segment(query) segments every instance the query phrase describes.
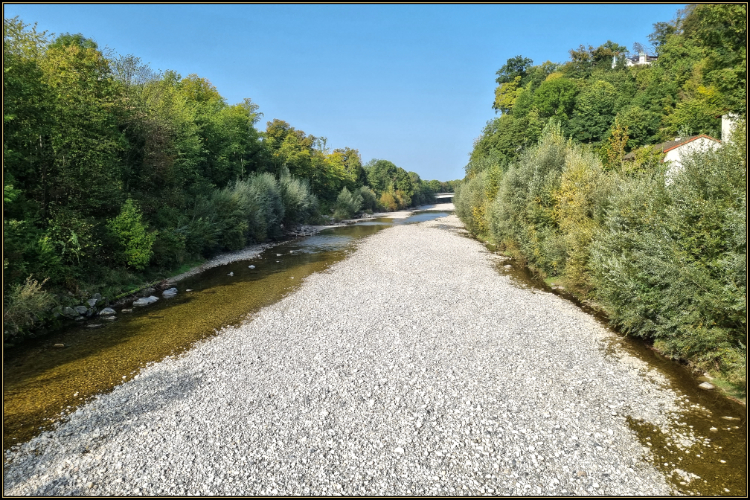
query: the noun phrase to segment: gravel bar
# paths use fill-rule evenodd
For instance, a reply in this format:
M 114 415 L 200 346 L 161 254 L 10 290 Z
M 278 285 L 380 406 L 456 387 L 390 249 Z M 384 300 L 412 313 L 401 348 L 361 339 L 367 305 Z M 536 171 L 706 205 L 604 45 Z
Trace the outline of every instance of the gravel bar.
M 325 272 L 311 275 L 295 293 L 262 310 L 239 327 L 229 327 L 185 353 L 148 366 L 130 380 L 79 408 L 57 427 L 5 453 L 4 495 L 667 495 L 673 492 L 663 476 L 650 463 L 649 453 L 626 423 L 627 415 L 665 428 L 679 408 L 676 394 L 644 363 L 621 353 L 607 353 L 603 346 L 613 334 L 572 304 L 552 294 L 518 288 L 495 270 L 499 259 L 474 240 L 462 236 L 459 219 L 451 216 L 420 224 L 394 226 L 362 240 L 354 253 Z

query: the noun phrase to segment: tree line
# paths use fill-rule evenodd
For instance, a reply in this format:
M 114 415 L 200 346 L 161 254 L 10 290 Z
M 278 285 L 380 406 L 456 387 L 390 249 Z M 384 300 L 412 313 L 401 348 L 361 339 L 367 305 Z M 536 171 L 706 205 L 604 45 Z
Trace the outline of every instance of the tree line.
M 98 292 L 109 298 L 135 284 L 153 279 L 223 251 L 238 250 L 251 243 L 277 238 L 298 224 L 353 217 L 358 211 L 395 210 L 431 202 L 436 191 L 453 191 L 454 182 L 426 181 L 386 160 L 374 160 L 363 166 L 359 152 L 351 148 L 329 149 L 326 138 L 310 135 L 277 118 L 268 122 L 264 131 L 257 127 L 263 114 L 250 98 L 230 105 L 207 79 L 194 74 L 184 77 L 173 71 L 155 72 L 137 57 L 103 49 L 81 34 L 48 35 L 16 18 L 4 20 L 4 123 L 3 146 L 4 174 L 4 302 L 5 338 L 20 336 L 44 319 L 48 310 L 79 302 Z
M 649 65 L 625 66 L 626 48 L 613 42 L 570 50 L 570 60 L 560 65 L 548 62 L 536 66 L 522 55 L 511 59 L 498 71 L 498 85 L 493 106 L 502 116 L 489 122 L 474 147 L 463 184 L 455 191 L 456 212 L 473 234 L 490 241 L 528 265 L 549 282 L 558 283 L 582 299 L 596 302 L 625 333 L 651 339 L 659 350 L 717 374 L 744 393 L 746 356 L 746 5 L 689 4 L 672 22 L 657 22 L 650 38 L 658 58 Z M 683 156 L 681 173 L 668 177 L 663 153 L 648 146 L 675 138 L 704 133 L 719 139 L 720 116 L 732 112 L 740 118 L 730 141 L 724 140 L 718 149 Z M 634 159 L 623 157 L 632 150 Z

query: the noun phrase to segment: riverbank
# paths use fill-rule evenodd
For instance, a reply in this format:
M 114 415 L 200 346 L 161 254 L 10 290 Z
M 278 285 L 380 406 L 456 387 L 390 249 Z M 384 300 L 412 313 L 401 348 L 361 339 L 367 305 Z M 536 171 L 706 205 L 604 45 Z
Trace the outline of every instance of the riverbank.
M 626 353 L 607 352 L 602 345 L 614 335 L 572 304 L 552 294 L 520 289 L 495 271 L 496 258 L 475 241 L 456 234 L 461 225 L 454 216 L 436 222 L 389 227 L 363 240 L 349 257 L 305 279 L 300 288 L 239 326 L 229 327 L 185 353 L 144 368 L 138 375 L 79 409 L 65 423 L 6 454 L 5 494 L 172 495 L 482 494 L 505 495 L 663 495 L 675 491 L 651 463 L 651 448 L 633 433 L 631 421 L 657 428 L 676 446 L 718 461 L 722 454 L 701 433 L 679 423 L 688 410 L 683 397 L 666 386 L 663 377 Z M 675 457 L 671 474 L 685 472 Z M 688 473 L 686 484 L 698 482 Z
M 253 245 L 239 251 L 223 253 L 187 271 L 166 279 L 165 286 L 176 283 L 188 277 L 193 276 L 209 269 L 234 262 L 256 259 L 264 250 L 285 242 L 282 240 L 278 242 L 269 242 Z M 390 212 L 378 212 L 355 219 L 351 219 L 328 225 L 304 225 L 296 231 L 307 236 L 316 234 L 322 230 L 360 222 L 365 222 L 371 219 L 380 218 L 405 219 L 417 212 L 424 211 L 451 211 L 455 209 L 453 203 L 445 203 L 420 206 L 412 209 Z

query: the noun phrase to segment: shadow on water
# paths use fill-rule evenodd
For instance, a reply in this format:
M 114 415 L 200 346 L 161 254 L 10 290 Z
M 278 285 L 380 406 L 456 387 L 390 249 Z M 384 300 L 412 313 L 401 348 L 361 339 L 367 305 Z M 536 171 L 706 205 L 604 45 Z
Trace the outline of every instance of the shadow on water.
M 224 326 L 239 324 L 254 312 L 279 300 L 299 287 L 303 279 L 313 273 L 325 270 L 354 250 L 356 241 L 393 225 L 434 219 L 448 213 L 418 213 L 406 220 L 372 219 L 352 225 L 326 229 L 314 236 L 288 241 L 266 250 L 257 258 L 213 268 L 179 282 L 177 296 L 128 313 L 118 312 L 114 321 L 94 318 L 41 338 L 33 339 L 4 351 L 3 431 L 5 449 L 29 439 L 92 397 L 130 379 L 145 365 L 185 351 L 196 342 L 213 335 Z M 65 344 L 58 349 L 54 344 Z
M 604 326 L 615 334 L 604 348 L 609 357 L 623 351 L 647 363 L 650 368 L 655 368 L 667 378 L 672 389 L 682 397 L 679 404 L 685 411 L 679 415 L 677 427 L 692 431 L 697 439 L 691 447 L 680 447 L 676 439 L 648 422 L 628 419 L 628 423 L 643 445 L 651 449 L 654 466 L 662 472 L 677 492 L 690 495 L 727 496 L 747 496 L 747 430 L 746 407 L 717 392 L 700 389 L 698 385 L 707 379 L 703 377 L 696 377 L 688 367 L 655 351 L 643 340 L 624 335 L 611 326 L 606 315 L 590 307 L 562 289 L 553 289 L 526 267 L 520 265 L 512 259 L 505 259 L 496 264 L 497 273 L 509 277 L 515 286 L 533 291 L 543 291 L 553 293 L 574 303 L 586 312 L 592 315 Z M 490 251 L 497 254 L 497 250 L 493 245 L 485 244 Z M 697 476 L 686 480 L 686 473 Z M 675 473 L 676 469 L 682 470 L 683 474 Z

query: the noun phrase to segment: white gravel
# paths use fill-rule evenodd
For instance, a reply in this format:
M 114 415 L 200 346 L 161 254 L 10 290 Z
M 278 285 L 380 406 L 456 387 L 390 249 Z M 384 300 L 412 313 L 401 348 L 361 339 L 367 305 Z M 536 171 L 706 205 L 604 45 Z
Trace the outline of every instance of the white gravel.
M 571 495 L 667 495 L 671 489 L 648 460 L 649 449 L 641 445 L 625 421 L 626 414 L 663 426 L 670 425 L 670 412 L 678 412 L 675 394 L 635 359 L 604 354 L 603 341 L 612 334 L 572 304 L 549 293 L 520 289 L 494 270 L 494 258 L 479 242 L 455 234 L 459 221 L 453 216 L 436 221 L 388 228 L 362 241 L 357 251 L 325 272 L 309 276 L 297 292 L 264 309 L 240 327 L 228 328 L 184 354 L 146 367 L 138 376 L 77 410 L 65 423 L 6 454 L 4 495 Z

